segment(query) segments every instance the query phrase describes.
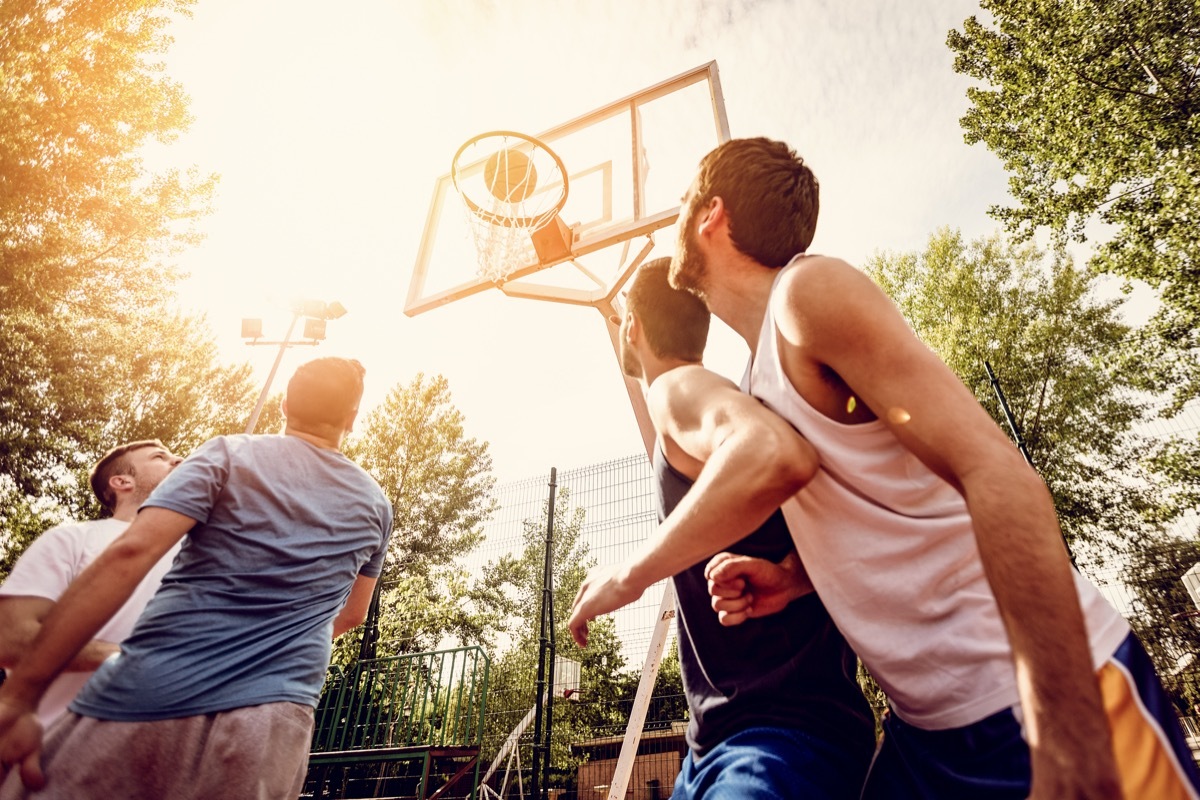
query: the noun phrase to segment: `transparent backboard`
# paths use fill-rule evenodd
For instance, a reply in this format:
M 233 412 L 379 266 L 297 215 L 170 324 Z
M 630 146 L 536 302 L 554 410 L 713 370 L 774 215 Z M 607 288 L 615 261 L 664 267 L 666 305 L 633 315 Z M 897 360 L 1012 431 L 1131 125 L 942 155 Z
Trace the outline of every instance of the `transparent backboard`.
M 559 216 L 569 231 L 569 252 L 542 261 L 530 245 L 527 262 L 499 283 L 483 277 L 467 210 L 449 172 L 436 182 L 405 305 L 409 317 L 495 286 L 508 295 L 588 305 L 610 294 L 656 246 L 654 234 L 674 224 L 679 214 L 679 201 L 695 173 L 700 158 L 730 137 L 716 62 L 711 62 L 587 113 L 534 136 L 557 154 L 567 170 L 568 196 Z M 656 242 L 660 249 L 674 247 L 673 232 L 667 241 Z M 539 185 L 535 191 L 554 191 L 559 187 Z M 449 147 L 445 156 L 449 165 L 456 148 Z

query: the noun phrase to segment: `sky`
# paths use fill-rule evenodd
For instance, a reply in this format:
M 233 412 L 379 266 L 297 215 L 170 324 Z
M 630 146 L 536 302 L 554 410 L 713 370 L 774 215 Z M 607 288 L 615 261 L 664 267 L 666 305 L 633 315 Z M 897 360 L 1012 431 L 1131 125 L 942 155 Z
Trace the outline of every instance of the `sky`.
M 741 0 L 635 2 L 631 0 L 359 0 L 338 4 L 305 0 L 199 0 L 192 16 L 173 26 L 175 43 L 165 57 L 168 72 L 190 96 L 194 121 L 188 134 L 148 155 L 149 164 L 192 166 L 221 175 L 214 214 L 200 224 L 207 239 L 179 260 L 191 276 L 179 289 L 184 307 L 207 315 L 225 359 L 250 362 L 261 384 L 278 348 L 246 346 L 239 337 L 241 317 L 263 317 L 267 338 L 282 338 L 295 296 L 338 300 L 349 312 L 328 324 L 328 339 L 317 348 L 292 348 L 284 357 L 275 391 L 299 362 L 316 355 L 355 356 L 368 368 L 364 410 L 419 373 L 445 375 L 469 436 L 489 442 L 495 475 L 501 483 L 626 456 L 642 450 L 637 428 L 602 318 L 594 309 L 479 294 L 409 319 L 402 311 L 435 181 L 464 140 L 489 129 L 538 132 L 714 59 L 718 65 L 732 136 L 767 136 L 788 142 L 811 164 L 822 186 L 821 216 L 812 250 L 860 264 L 875 252 L 919 249 L 941 225 L 975 238 L 997 230 L 987 207 L 1006 202 L 1006 177 L 998 160 L 981 145 L 966 146 L 958 120 L 967 109 L 967 79 L 954 73 L 946 33 L 980 10 L 968 0 Z M 748 351 L 731 332 L 718 325 L 710 338 L 706 364 L 733 379 L 740 376 Z M 676 238 L 670 228 L 657 240 L 669 244 Z

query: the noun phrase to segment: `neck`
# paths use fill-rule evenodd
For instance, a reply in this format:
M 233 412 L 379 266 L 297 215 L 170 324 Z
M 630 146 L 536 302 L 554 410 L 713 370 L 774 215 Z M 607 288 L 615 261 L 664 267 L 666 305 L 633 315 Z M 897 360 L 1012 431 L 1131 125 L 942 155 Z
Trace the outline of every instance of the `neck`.
M 319 448 L 338 451 L 346 431 L 330 432 L 317 432 L 299 429 L 289 425 L 284 430 L 284 436 L 292 436 L 302 439 Z
M 132 522 L 136 517 L 141 501 L 137 501 L 117 502 L 112 514 L 112 518 L 127 522 Z
M 702 366 L 702 362 L 673 358 L 659 358 L 651 354 L 644 354 L 642 360 L 643 374 L 641 380 L 647 388 L 661 375 L 675 368 L 685 366 Z
M 743 338 L 754 354 L 769 300 L 772 286 L 779 270 L 761 266 L 755 262 L 728 269 L 709 270 L 710 283 L 707 293 L 707 302 L 712 313 L 728 325 Z

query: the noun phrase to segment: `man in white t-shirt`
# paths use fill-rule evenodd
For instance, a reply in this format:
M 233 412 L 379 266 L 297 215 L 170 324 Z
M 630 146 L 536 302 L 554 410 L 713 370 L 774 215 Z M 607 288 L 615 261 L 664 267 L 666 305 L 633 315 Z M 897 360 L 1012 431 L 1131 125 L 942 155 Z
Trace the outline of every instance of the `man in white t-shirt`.
M 43 620 L 70 583 L 132 522 L 141 504 L 182 459 L 171 452 L 157 440 L 141 440 L 115 447 L 97 462 L 90 475 L 91 488 L 110 517 L 99 520 L 65 523 L 51 528 L 38 537 L 16 563 L 9 577 L 0 586 L 0 667 L 11 669 L 37 636 Z M 104 628 L 78 653 L 65 672 L 51 684 L 38 708 L 39 721 L 46 726 L 64 712 L 72 699 L 103 661 L 119 652 L 119 642 L 127 636 L 173 561 L 178 544 L 157 563 L 129 600 Z

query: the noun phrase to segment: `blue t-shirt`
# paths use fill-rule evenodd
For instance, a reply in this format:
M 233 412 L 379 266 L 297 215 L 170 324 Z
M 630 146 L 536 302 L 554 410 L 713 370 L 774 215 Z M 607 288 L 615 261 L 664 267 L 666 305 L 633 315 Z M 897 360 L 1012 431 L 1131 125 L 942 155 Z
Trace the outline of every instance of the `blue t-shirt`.
M 103 664 L 70 706 L 71 711 L 99 719 L 134 721 L 178 718 L 285 700 L 316 706 L 330 657 L 333 622 L 358 576 L 377 577 L 382 569 L 393 511 L 377 482 L 340 452 L 319 448 L 296 436 L 240 436 L 217 437 L 201 446 L 160 484 L 144 505 L 174 510 L 198 522 L 187 534 L 173 566 L 122 647 L 122 655 Z

